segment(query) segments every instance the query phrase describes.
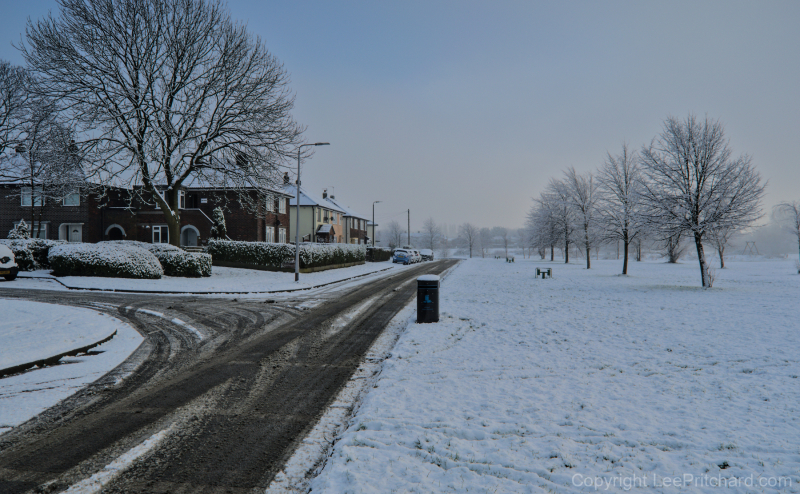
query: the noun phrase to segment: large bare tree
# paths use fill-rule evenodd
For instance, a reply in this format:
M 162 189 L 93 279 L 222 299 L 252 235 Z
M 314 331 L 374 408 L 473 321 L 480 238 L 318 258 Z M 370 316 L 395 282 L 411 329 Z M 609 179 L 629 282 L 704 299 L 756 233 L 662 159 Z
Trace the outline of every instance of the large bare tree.
M 586 268 L 591 269 L 591 248 L 597 244 L 600 238 L 597 207 L 599 198 L 596 184 L 591 173 L 584 175 L 578 175 L 574 167 L 570 167 L 565 173 L 565 178 L 562 182 L 567 204 L 573 211 L 580 231 L 580 235 L 586 254 Z
M 41 98 L 28 99 L 19 124 L 14 153 L 6 153 L 0 160 L 0 176 L 4 182 L 17 183 L 20 187 L 13 195 L 22 198 L 22 204 L 30 207 L 28 218 L 32 237 L 40 237 L 43 229 L 42 218 L 46 210 L 56 203 L 60 203 L 66 196 L 86 192 L 86 186 L 81 168 L 81 154 L 74 140 L 74 132 L 59 119 L 58 109 L 54 102 Z
M 695 241 L 703 287 L 711 287 L 713 282 L 705 255 L 703 244 L 714 230 L 725 228 L 743 228 L 761 216 L 761 202 L 764 192 L 764 186 L 748 155 L 731 158 L 732 153 L 720 122 L 707 119 L 700 121 L 692 114 L 682 121 L 670 116 L 665 122 L 661 134 L 642 150 L 642 166 L 647 179 L 642 188 L 642 197 L 646 205 L 642 216 L 664 240 L 684 231 Z
M 280 167 L 296 153 L 303 129 L 292 119 L 293 98 L 288 89 L 288 77 L 281 63 L 242 25 L 233 21 L 219 0 L 58 0 L 61 15 L 27 23 L 27 43 L 20 48 L 44 94 L 59 102 L 80 127 L 85 141 L 98 155 L 87 164 L 87 175 L 99 183 L 132 187 L 146 201 L 154 201 L 164 214 L 170 231 L 170 242 L 177 245 L 180 237 L 180 188 L 192 182 L 224 187 L 237 193 L 240 204 L 261 215 L 268 191 L 282 183 Z
M 459 226 L 459 237 L 461 237 L 468 247 L 469 253 L 469 257 L 472 258 L 473 254 L 473 248 L 475 244 L 478 240 L 479 234 L 479 228 L 471 223 L 467 222 Z
M 617 155 L 608 154 L 597 176 L 599 184 L 600 200 L 598 211 L 600 223 L 604 231 L 604 237 L 608 240 L 615 241 L 621 241 L 623 245 L 623 263 L 622 274 L 627 276 L 630 244 L 640 236 L 641 232 L 639 213 L 639 196 L 641 185 L 641 173 L 638 162 L 639 158 L 636 151 L 629 151 L 627 144 L 623 143 L 621 153 Z
M 30 88 L 30 78 L 23 68 L 14 66 L 0 59 L 0 156 L 10 147 L 13 149 L 24 135 L 23 125 L 27 119 L 28 105 L 32 95 Z

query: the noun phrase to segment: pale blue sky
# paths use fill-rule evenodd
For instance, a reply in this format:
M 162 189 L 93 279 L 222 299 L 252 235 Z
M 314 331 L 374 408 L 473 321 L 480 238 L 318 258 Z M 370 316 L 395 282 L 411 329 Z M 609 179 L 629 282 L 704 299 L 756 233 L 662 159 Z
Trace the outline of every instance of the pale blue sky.
M 267 2 L 232 0 L 228 3 L 234 17 L 243 21 L 287 67 L 297 99 L 295 116 L 308 127 L 307 140 L 332 142 L 304 165 L 304 185 L 316 192 L 333 185 L 338 199 L 369 215 L 373 199 L 385 201 L 376 208 L 378 223 L 405 218 L 400 212 L 412 208 L 412 229 L 417 230 L 427 216 L 451 225 L 469 221 L 481 226 L 521 227 L 532 200 L 549 180 L 570 165 L 587 172 L 601 164 L 607 151 L 616 152 L 624 139 L 637 149 L 654 137 L 668 114 L 684 118 L 689 111 L 722 120 L 735 153 L 750 153 L 763 176 L 770 181 L 766 207 L 782 200 L 800 199 L 800 55 L 800 2 L 554 2 L 550 4 L 527 2 L 412 1 L 396 2 Z M 53 0 L 30 0 L 26 2 L 6 2 L 0 22 L 0 58 L 22 63 L 11 42 L 19 39 L 27 16 L 38 17 L 57 7 Z

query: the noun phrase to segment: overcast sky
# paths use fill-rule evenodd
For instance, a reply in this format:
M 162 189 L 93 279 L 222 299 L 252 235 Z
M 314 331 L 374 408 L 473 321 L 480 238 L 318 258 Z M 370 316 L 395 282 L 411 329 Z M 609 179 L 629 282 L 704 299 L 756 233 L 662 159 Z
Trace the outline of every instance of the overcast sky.
M 369 216 L 375 199 L 377 222 L 405 221 L 405 210 L 411 208 L 412 230 L 418 230 L 427 216 L 451 226 L 471 221 L 479 226 L 521 227 L 532 202 L 549 180 L 571 165 L 581 172 L 594 170 L 625 141 L 637 149 L 655 137 L 668 114 L 683 118 L 690 112 L 722 121 L 735 154 L 748 153 L 769 184 L 765 207 L 800 196 L 800 2 L 700 2 L 552 2 L 468 1 L 326 2 L 229 0 L 230 10 L 286 65 L 296 96 L 295 118 L 307 127 L 307 141 L 330 141 L 303 168 L 303 186 L 317 192 L 333 186 L 337 199 Z M 21 65 L 22 59 L 10 43 L 19 43 L 27 17 L 37 18 L 57 9 L 55 0 L 6 1 L 0 19 L 0 57 Z

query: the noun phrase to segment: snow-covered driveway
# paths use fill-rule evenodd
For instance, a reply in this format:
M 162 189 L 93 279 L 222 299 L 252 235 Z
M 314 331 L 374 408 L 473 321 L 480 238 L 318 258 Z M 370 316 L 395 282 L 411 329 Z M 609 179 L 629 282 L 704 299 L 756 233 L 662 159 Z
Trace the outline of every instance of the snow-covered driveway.
M 319 477 L 313 481 L 314 492 L 588 492 L 598 491 L 718 492 L 800 492 L 800 302 L 800 279 L 791 261 L 735 262 L 718 272 L 715 289 L 700 289 L 697 264 L 631 263 L 629 278 L 617 275 L 621 266 L 618 261 L 593 261 L 593 268 L 529 260 L 510 264 L 494 259 L 473 259 L 461 264 L 444 282 L 441 293 L 442 320 L 439 324 L 411 325 L 398 342 L 375 388 L 371 390 Z M 550 280 L 533 279 L 536 266 L 553 266 L 555 277 Z

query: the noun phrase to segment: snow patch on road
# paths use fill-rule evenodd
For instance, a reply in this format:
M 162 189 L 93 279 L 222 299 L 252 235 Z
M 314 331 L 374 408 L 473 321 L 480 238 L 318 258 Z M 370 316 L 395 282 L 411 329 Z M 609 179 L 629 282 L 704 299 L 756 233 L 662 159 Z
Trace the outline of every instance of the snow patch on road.
M 125 470 L 135 461 L 139 458 L 149 453 L 173 431 L 174 426 L 154 434 L 140 444 L 120 456 L 101 470 L 90 477 L 73 485 L 64 492 L 66 494 L 93 494 L 101 491 L 103 487 Z
M 125 307 L 126 310 L 132 310 L 137 312 L 146 314 L 161 318 L 171 322 L 188 330 L 195 334 L 199 340 L 203 340 L 204 338 L 203 334 L 196 328 L 178 318 L 172 318 L 160 312 L 147 309 L 135 308 L 129 307 Z

